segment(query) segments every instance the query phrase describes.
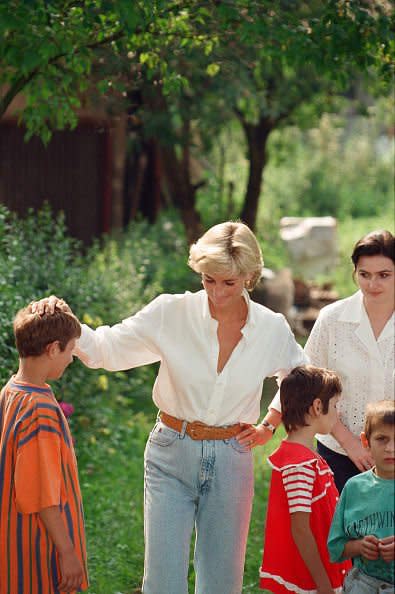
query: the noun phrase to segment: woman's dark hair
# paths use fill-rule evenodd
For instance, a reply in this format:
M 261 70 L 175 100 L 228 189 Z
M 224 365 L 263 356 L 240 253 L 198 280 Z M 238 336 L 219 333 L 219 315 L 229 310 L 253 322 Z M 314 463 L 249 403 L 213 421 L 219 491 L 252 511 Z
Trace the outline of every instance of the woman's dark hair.
M 324 414 L 328 413 L 330 399 L 342 392 L 342 386 L 339 377 L 334 371 L 323 368 L 320 368 L 310 365 L 295 367 L 282 381 L 280 387 L 280 397 L 282 412 L 282 421 L 287 432 L 292 431 L 300 427 L 309 426 L 306 421 L 306 417 L 309 412 L 310 407 L 315 399 L 320 399 L 323 405 L 322 410 Z
M 370 256 L 381 255 L 389 258 L 395 263 L 395 239 L 391 232 L 384 230 L 378 230 L 370 233 L 360 239 L 355 245 L 351 257 L 355 270 L 357 266 L 359 258 L 363 256 Z

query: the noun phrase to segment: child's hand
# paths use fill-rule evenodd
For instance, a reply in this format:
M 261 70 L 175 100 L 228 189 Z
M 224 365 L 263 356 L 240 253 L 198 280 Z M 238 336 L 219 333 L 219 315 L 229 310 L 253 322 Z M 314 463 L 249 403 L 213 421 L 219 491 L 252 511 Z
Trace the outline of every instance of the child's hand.
M 70 551 L 66 553 L 59 553 L 59 559 L 61 575 L 61 580 L 58 586 L 58 590 L 62 592 L 73 592 L 79 589 L 84 577 L 82 566 L 74 551 Z
M 319 588 L 318 586 L 317 590 L 317 594 L 335 594 L 335 592 L 331 587 L 325 588 Z
M 377 560 L 379 556 L 379 541 L 376 536 L 372 535 L 368 535 L 360 540 L 360 552 L 361 556 L 368 560 Z
M 380 556 L 384 561 L 389 562 L 394 560 L 395 543 L 395 539 L 394 535 L 387 537 L 379 540 L 378 547 Z

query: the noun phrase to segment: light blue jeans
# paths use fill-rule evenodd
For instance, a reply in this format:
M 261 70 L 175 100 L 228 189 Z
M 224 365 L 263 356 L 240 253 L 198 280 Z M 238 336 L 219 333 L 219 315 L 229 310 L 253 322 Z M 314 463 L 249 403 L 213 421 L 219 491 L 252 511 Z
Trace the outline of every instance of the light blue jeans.
M 355 567 L 349 571 L 345 579 L 343 587 L 343 592 L 346 594 L 394 594 L 394 586 L 363 573 L 356 567 Z
M 143 585 L 143 594 L 188 594 L 188 571 L 191 539 L 194 526 L 196 534 L 194 558 L 195 574 L 195 594 L 241 594 L 245 553 L 253 496 L 253 462 L 251 450 L 239 445 L 236 439 L 195 441 L 183 432 L 179 433 L 158 421 L 151 433 L 145 450 L 145 567 Z

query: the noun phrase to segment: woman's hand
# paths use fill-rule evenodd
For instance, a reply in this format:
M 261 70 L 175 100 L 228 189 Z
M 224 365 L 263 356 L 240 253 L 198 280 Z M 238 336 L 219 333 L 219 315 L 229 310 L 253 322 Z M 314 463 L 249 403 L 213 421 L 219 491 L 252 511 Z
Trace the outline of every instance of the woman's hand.
M 39 315 L 48 314 L 53 314 L 56 308 L 57 309 L 67 313 L 72 313 L 72 311 L 66 302 L 54 295 L 32 302 L 30 305 L 32 313 L 38 313 Z
M 378 547 L 380 556 L 384 561 L 389 562 L 394 561 L 395 545 L 395 539 L 394 535 L 387 537 L 379 540 Z
M 240 444 L 245 446 L 251 449 L 259 445 L 263 445 L 267 443 L 273 436 L 273 432 L 269 429 L 260 424 L 257 425 L 243 424 L 243 429 L 236 437 Z
M 348 456 L 361 472 L 368 470 L 375 464 L 368 450 L 363 447 L 359 437 L 355 436 L 340 420 L 338 420 L 331 433 L 346 452 Z
M 343 444 L 343 446 L 348 456 L 361 472 L 371 469 L 374 465 L 374 461 L 369 451 L 365 449 L 362 445 L 360 440 L 353 435 L 348 441 Z

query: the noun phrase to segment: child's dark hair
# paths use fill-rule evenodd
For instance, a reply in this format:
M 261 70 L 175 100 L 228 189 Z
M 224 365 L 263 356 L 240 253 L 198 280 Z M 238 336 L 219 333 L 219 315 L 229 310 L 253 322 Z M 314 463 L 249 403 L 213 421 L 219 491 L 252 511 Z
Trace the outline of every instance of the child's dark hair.
M 357 266 L 359 258 L 363 256 L 372 256 L 379 255 L 387 257 L 394 262 L 395 260 L 395 239 L 391 232 L 384 230 L 378 230 L 370 233 L 360 239 L 355 245 L 351 257 L 355 270 Z
M 364 432 L 367 439 L 369 442 L 373 430 L 378 426 L 384 424 L 394 426 L 395 424 L 395 404 L 394 400 L 382 400 L 376 402 L 368 403 L 366 410 Z
M 31 308 L 31 304 L 17 312 L 15 317 L 13 326 L 17 350 L 21 358 L 32 357 L 39 356 L 43 354 L 47 345 L 58 340 L 61 351 L 64 351 L 69 341 L 75 338 L 79 338 L 81 334 L 81 327 L 79 321 L 73 314 L 56 309 L 53 314 L 44 314 L 32 313 Z
M 288 433 L 299 427 L 307 426 L 306 417 L 313 402 L 317 398 L 321 400 L 323 407 L 323 413 L 327 415 L 330 399 L 341 393 L 342 389 L 341 381 L 335 372 L 324 368 L 320 368 L 310 365 L 295 367 L 283 380 L 280 387 L 280 396 L 282 411 L 282 421 L 286 430 Z

